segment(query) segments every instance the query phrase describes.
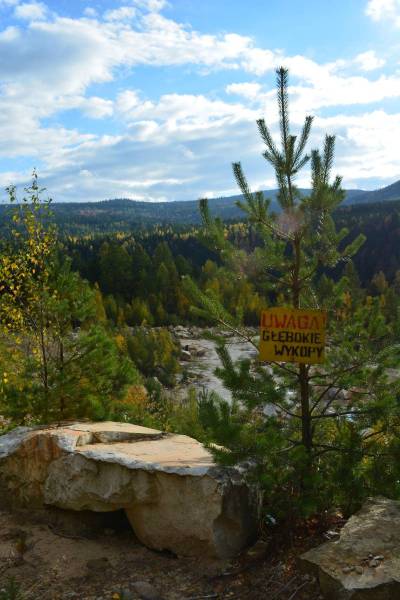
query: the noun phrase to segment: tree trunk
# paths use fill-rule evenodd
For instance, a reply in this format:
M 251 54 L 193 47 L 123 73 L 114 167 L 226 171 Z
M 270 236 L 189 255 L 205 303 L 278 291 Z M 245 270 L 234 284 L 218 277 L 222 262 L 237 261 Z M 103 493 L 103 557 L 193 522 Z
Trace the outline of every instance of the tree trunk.
M 306 364 L 300 364 L 299 367 L 300 396 L 301 400 L 302 428 L 302 442 L 308 454 L 311 453 L 312 447 L 312 433 L 311 418 L 310 407 L 309 388 L 308 369 Z
M 59 352 L 60 368 L 61 376 L 63 376 L 64 366 L 64 351 L 63 342 L 61 338 L 59 341 Z M 60 402 L 59 406 L 60 412 L 60 419 L 62 420 L 64 417 L 65 407 L 66 409 L 65 402 L 65 398 L 63 394 L 64 393 L 61 393 L 60 398 Z
M 43 322 L 43 317 L 41 313 L 40 334 L 40 343 L 42 359 L 42 378 L 44 390 L 45 406 L 45 410 L 44 414 L 46 422 L 48 420 L 49 406 L 49 392 L 48 369 L 48 365 L 46 348 L 45 337 Z
M 310 454 L 312 449 L 312 431 L 310 405 L 310 394 L 308 372 L 308 367 L 304 364 L 300 364 L 298 378 L 299 378 L 301 410 L 302 430 L 302 442 L 308 454 Z M 301 286 L 300 277 L 301 255 L 301 240 L 297 235 L 293 243 L 294 260 L 292 286 L 292 291 L 293 305 L 296 309 L 300 308 L 300 298 Z

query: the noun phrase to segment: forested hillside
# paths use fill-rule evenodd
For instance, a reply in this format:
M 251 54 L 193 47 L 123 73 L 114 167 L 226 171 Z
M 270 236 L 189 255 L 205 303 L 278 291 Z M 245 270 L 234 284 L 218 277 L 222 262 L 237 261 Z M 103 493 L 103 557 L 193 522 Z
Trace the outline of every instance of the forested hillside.
M 256 325 L 261 304 L 260 289 L 257 294 L 253 285 L 240 281 L 233 282 L 226 271 L 222 268 L 217 254 L 200 240 L 198 227 L 181 226 L 161 226 L 139 231 L 102 234 L 68 235 L 61 231 L 65 251 L 72 259 L 73 268 L 94 285 L 98 283 L 108 317 L 115 323 L 126 322 L 130 325 L 138 325 L 144 320 L 149 324 L 171 324 L 194 319 L 189 310 L 189 302 L 182 287 L 182 276 L 191 275 L 206 289 L 214 289 L 229 307 L 238 306 L 243 308 L 246 322 Z M 352 261 L 362 286 L 373 296 L 383 288 L 398 287 L 400 283 L 400 201 L 375 204 L 343 207 L 336 211 L 334 218 L 339 228 L 347 228 L 349 233 L 343 243 L 353 239 L 362 232 L 367 240 Z M 226 223 L 226 236 L 248 252 L 263 243 L 255 228 L 242 221 Z M 346 262 L 325 273 L 337 280 L 350 268 Z M 213 202 L 209 206 L 213 213 Z

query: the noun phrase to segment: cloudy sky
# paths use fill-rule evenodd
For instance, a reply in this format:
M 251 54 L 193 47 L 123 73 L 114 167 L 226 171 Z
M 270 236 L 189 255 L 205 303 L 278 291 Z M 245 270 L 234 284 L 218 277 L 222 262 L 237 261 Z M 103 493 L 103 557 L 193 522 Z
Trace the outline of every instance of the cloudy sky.
M 254 122 L 261 116 L 276 130 L 274 71 L 279 64 L 289 67 L 291 76 L 291 115 L 294 131 L 307 113 L 316 115 L 311 146 L 319 146 L 325 132 L 337 134 L 336 170 L 344 177 L 344 186 L 374 189 L 400 179 L 400 0 L 167 0 L 94 0 L 51 0 L 47 2 L 0 0 L 0 189 L 13 182 L 22 188 L 34 166 L 52 198 L 59 201 L 97 200 L 120 197 L 158 201 L 237 194 L 230 163 L 240 160 L 254 189 L 275 187 L 273 173 L 261 157 L 262 147 Z M 299 185 L 307 185 L 307 171 L 299 179 Z

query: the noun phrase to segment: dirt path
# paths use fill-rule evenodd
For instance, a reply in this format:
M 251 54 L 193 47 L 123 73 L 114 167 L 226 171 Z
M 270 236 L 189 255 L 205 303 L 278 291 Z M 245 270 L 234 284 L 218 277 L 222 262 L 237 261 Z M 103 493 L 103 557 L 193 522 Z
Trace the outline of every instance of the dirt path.
M 177 558 L 168 554 L 150 551 L 140 544 L 123 521 L 114 529 L 107 527 L 87 538 L 78 530 L 79 534 L 67 532 L 62 527 L 44 522 L 43 516 L 32 513 L 11 513 L 4 511 L 0 513 L 0 594 L 12 577 L 21 588 L 23 600 L 224 600 L 317 600 L 319 596 L 315 583 L 305 578 L 293 568 L 293 561 L 283 562 L 276 557 L 265 555 L 265 545 L 260 544 L 234 562 Z M 14 600 L 13 596 L 5 596 L 6 600 Z

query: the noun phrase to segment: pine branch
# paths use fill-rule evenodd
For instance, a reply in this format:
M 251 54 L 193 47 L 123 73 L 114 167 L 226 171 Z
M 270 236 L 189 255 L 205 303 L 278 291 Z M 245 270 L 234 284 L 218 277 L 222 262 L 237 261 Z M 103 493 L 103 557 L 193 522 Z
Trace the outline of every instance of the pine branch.
M 290 135 L 288 139 L 287 146 L 286 158 L 287 170 L 293 173 L 294 165 L 295 143 L 296 145 L 296 136 L 292 135 Z
M 285 366 L 284 364 L 273 361 L 272 360 L 270 364 L 271 364 L 283 370 L 293 376 L 297 378 L 299 377 L 299 373 Z
M 240 161 L 239 163 L 233 163 L 233 172 L 238 185 L 247 201 L 248 207 L 239 202 L 238 205 L 244 209 L 245 211 L 254 216 L 254 220 L 260 224 L 266 227 L 277 236 L 289 241 L 293 238 L 265 219 L 265 210 L 259 210 L 260 204 L 260 196 L 254 196 L 251 191 L 246 178 L 243 172 Z
M 325 139 L 324 148 L 323 160 L 322 181 L 324 184 L 328 184 L 330 174 L 332 169 L 334 157 L 335 136 L 330 135 L 326 135 Z
M 200 213 L 204 227 L 209 228 L 211 225 L 212 221 L 209 209 L 208 199 L 206 198 L 201 198 L 199 201 L 199 207 Z
M 313 190 L 317 190 L 319 186 L 321 181 L 322 163 L 320 153 L 318 150 L 311 150 L 311 164 L 312 186 Z
M 313 120 L 313 116 L 306 116 L 305 121 L 298 143 L 294 158 L 294 165 L 296 168 L 296 170 L 300 170 L 301 167 L 299 161 L 302 155 L 310 135 Z M 306 158 L 309 160 L 309 157 Z
M 287 155 L 288 146 L 289 130 L 288 94 L 287 90 L 288 84 L 288 70 L 281 66 L 276 72 L 277 78 L 277 90 L 278 106 L 280 118 L 280 123 L 282 146 L 285 152 L 285 155 Z
M 349 367 L 345 367 L 341 368 L 329 373 L 316 373 L 315 375 L 311 375 L 310 378 L 311 379 L 332 377 L 336 377 L 336 375 L 340 375 L 340 376 L 351 372 L 357 369 L 362 368 L 365 366 L 365 362 L 358 362 Z
M 302 169 L 309 161 L 310 160 L 310 156 L 308 155 L 306 155 L 302 158 L 295 164 L 293 173 L 295 174 L 296 173 Z
M 280 155 L 275 143 L 267 126 L 264 119 L 257 120 L 257 124 L 260 135 L 267 147 L 270 154 L 270 162 L 277 161 L 280 159 Z
M 328 418 L 335 418 L 343 416 L 358 416 L 363 415 L 370 414 L 374 412 L 373 410 L 357 411 L 352 411 L 354 410 L 350 411 L 347 411 L 331 413 L 324 412 L 320 414 L 311 416 L 311 419 L 315 420 L 319 419 Z
M 243 172 L 240 162 L 232 164 L 233 172 L 237 183 L 243 195 L 247 201 L 250 207 L 254 207 L 254 199 L 249 186 L 246 178 Z

